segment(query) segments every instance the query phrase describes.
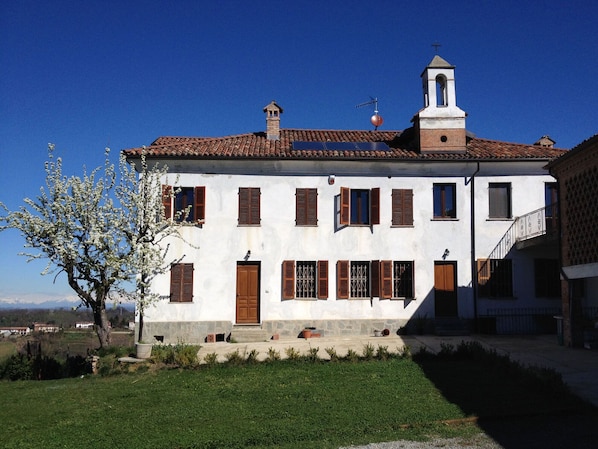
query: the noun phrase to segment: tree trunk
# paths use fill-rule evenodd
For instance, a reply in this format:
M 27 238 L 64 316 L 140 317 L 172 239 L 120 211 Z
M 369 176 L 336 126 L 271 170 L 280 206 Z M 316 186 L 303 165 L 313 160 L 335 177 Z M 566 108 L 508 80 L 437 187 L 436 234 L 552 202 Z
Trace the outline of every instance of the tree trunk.
M 143 337 L 143 323 L 144 325 L 143 318 L 143 310 L 144 309 L 140 308 L 139 313 L 139 321 L 138 336 L 138 340 L 136 340 L 140 343 L 142 343 Z
M 111 341 L 110 334 L 110 325 L 105 308 L 100 305 L 96 305 L 93 309 L 94 320 L 96 333 L 99 340 L 100 348 L 105 348 L 109 346 Z

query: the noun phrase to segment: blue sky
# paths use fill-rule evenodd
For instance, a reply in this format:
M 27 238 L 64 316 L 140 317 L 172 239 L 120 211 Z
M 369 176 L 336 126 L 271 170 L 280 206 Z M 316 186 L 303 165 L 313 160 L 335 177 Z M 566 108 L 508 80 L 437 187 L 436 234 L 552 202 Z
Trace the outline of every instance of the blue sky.
M 385 130 L 409 128 L 411 118 L 423 105 L 420 75 L 435 53 L 432 43 L 442 43 L 437 53 L 456 66 L 457 104 L 468 113 L 467 129 L 480 137 L 531 144 L 547 133 L 563 148 L 570 148 L 598 132 L 596 107 L 598 100 L 595 76 L 598 71 L 598 47 L 595 34 L 598 3 L 586 0 L 552 1 L 400 1 L 396 0 L 260 1 L 26 1 L 8 0 L 0 2 L 0 153 L 1 159 L 0 200 L 13 210 L 23 204 L 23 197 L 35 197 L 43 183 L 48 141 L 54 143 L 67 174 L 81 174 L 84 166 L 92 168 L 102 164 L 105 146 L 112 148 L 114 161 L 119 150 L 149 144 L 160 135 L 218 136 L 266 130 L 262 108 L 274 99 L 283 107 L 282 128 L 371 129 L 369 118 L 374 108 L 355 106 L 377 96 Z M 46 262 L 28 262 L 16 254 L 23 250 L 23 238 L 15 231 L 0 232 L 0 302 L 34 302 L 75 297 L 63 276 L 40 276 Z

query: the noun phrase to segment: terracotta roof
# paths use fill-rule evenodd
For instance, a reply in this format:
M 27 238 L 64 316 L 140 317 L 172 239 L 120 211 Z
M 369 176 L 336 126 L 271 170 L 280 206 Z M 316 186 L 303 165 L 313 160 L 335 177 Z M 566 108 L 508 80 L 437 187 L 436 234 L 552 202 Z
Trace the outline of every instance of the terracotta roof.
M 280 140 L 268 140 L 265 132 L 234 135 L 219 138 L 199 137 L 159 137 L 149 146 L 124 150 L 125 155 L 132 158 L 139 157 L 144 149 L 148 157 L 157 158 L 222 159 L 297 159 L 352 160 L 360 159 L 423 160 L 499 160 L 532 159 L 551 160 L 564 154 L 565 150 L 534 145 L 511 143 L 474 137 L 468 137 L 467 151 L 458 153 L 433 153 L 423 154 L 415 147 L 413 139 L 413 127 L 404 131 L 328 130 L 298 129 L 280 129 Z M 322 150 L 293 150 L 293 141 L 313 142 L 385 142 L 391 150 L 346 150 L 342 151 Z

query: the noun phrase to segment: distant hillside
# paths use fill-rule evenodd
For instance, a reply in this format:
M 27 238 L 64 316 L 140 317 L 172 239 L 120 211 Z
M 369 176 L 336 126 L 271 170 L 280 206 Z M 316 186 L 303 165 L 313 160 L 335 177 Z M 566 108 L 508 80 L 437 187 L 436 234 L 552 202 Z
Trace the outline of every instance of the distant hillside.
M 53 308 L 49 309 L 29 308 L 2 308 L 0 311 L 0 326 L 26 326 L 31 327 L 34 322 L 40 322 L 58 325 L 64 329 L 73 328 L 77 322 L 93 322 L 93 315 L 90 309 L 81 309 L 73 310 L 70 308 Z M 129 321 L 134 321 L 134 311 L 129 308 L 120 307 L 116 308 L 111 308 L 107 310 L 108 318 L 112 324 L 113 329 L 120 328 L 127 328 Z

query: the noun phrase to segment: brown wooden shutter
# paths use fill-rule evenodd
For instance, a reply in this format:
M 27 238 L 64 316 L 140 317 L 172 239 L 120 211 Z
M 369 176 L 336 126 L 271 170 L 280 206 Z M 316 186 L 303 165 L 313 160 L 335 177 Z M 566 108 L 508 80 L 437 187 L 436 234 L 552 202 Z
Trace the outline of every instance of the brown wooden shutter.
M 328 261 L 318 261 L 317 269 L 318 271 L 318 284 L 317 289 L 318 287 L 317 295 L 318 299 L 328 299 Z
M 182 289 L 181 302 L 192 302 L 193 298 L 193 264 L 187 263 L 183 264 L 182 283 Z
M 317 225 L 317 189 L 313 188 L 296 188 L 296 225 L 300 226 L 307 225 Z
M 340 225 L 350 225 L 350 208 L 351 196 L 350 189 L 345 187 L 341 187 L 340 196 Z
M 371 293 L 371 297 L 380 297 L 380 262 L 376 260 L 371 262 L 371 287 L 370 291 Z
M 260 224 L 260 188 L 250 188 L 250 224 Z
M 384 299 L 388 299 L 392 298 L 393 294 L 392 266 L 392 261 L 388 260 L 380 261 L 380 280 L 381 290 L 380 297 Z
M 172 219 L 172 186 L 168 185 L 162 185 L 162 200 L 164 215 L 164 219 Z
M 182 270 L 180 264 L 172 264 L 171 267 L 171 272 L 170 295 L 170 302 L 181 302 L 181 288 L 180 288 L 182 281 Z
M 409 226 L 413 225 L 413 193 L 412 189 L 393 189 L 392 194 L 392 225 L 398 226 L 403 225 Z
M 296 225 L 298 226 L 305 225 L 306 223 L 305 210 L 306 212 L 306 193 L 305 189 L 297 188 L 296 191 Z
M 370 195 L 370 203 L 371 225 L 380 224 L 380 188 L 372 188 Z
M 238 224 L 247 224 L 249 215 L 248 202 L 248 194 L 247 189 L 243 188 L 239 188 L 239 195 L 238 199 L 239 205 L 239 209 Z
M 295 293 L 295 262 L 292 260 L 285 260 L 282 264 L 282 284 L 283 288 L 282 297 L 283 300 L 294 299 Z
M 317 188 L 311 188 L 307 190 L 307 201 L 306 220 L 306 224 L 311 225 L 317 225 Z
M 339 260 L 337 263 L 337 299 L 349 299 L 349 261 L 345 260 Z
M 205 221 L 205 186 L 196 186 L 194 192 L 194 217 L 193 217 L 195 221 L 201 221 L 201 222 Z

